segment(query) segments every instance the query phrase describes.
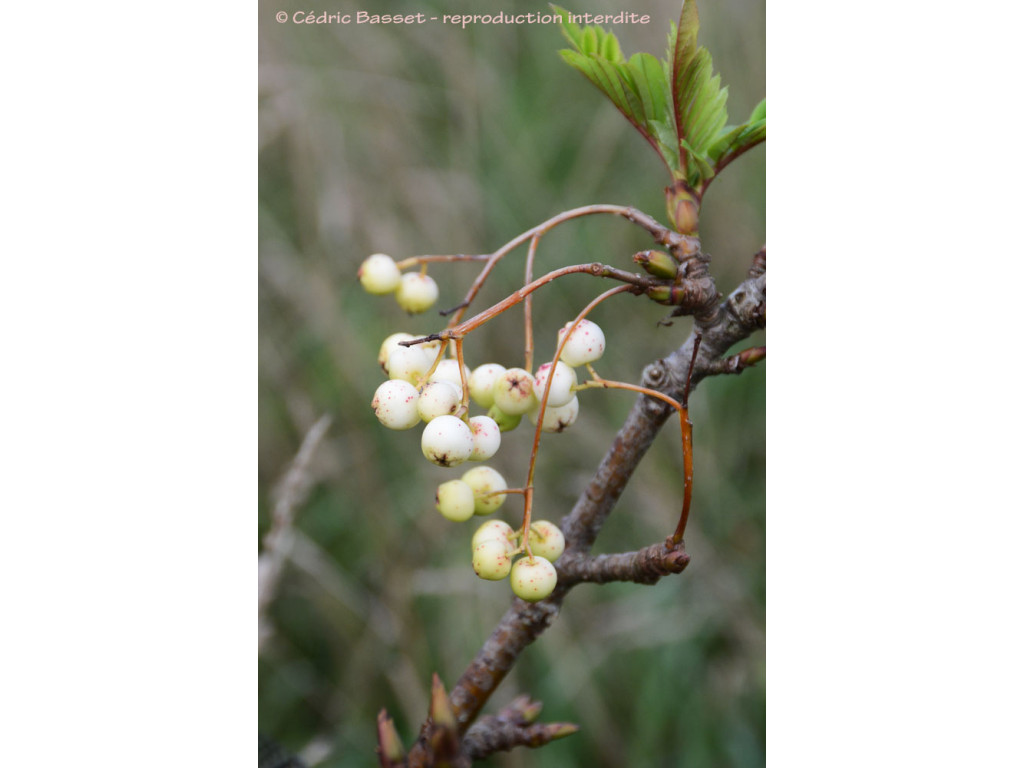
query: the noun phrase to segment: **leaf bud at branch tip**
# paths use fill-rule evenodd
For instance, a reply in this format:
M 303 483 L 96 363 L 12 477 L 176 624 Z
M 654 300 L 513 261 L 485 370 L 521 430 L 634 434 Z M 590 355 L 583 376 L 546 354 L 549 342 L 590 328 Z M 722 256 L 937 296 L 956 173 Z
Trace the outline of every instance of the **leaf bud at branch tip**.
M 673 185 L 665 188 L 666 201 L 668 218 L 677 231 L 682 234 L 693 235 L 697 233 L 699 222 L 700 199 L 684 181 L 678 179 Z
M 386 711 L 382 709 L 378 716 L 377 722 L 378 728 L 378 739 L 380 754 L 386 761 L 385 765 L 389 765 L 391 761 L 401 761 L 405 756 L 405 751 L 393 722 Z
M 435 725 L 447 728 L 455 728 L 457 725 L 446 691 L 436 672 L 433 676 L 431 701 L 430 708 L 430 715 Z
M 676 261 L 669 255 L 658 251 L 649 250 L 636 253 L 633 257 L 633 261 L 638 264 L 646 271 L 653 276 L 666 279 L 673 279 L 676 277 L 678 265 Z
M 579 726 L 571 723 L 554 723 L 547 726 L 549 737 L 553 740 L 566 737 L 579 731 Z

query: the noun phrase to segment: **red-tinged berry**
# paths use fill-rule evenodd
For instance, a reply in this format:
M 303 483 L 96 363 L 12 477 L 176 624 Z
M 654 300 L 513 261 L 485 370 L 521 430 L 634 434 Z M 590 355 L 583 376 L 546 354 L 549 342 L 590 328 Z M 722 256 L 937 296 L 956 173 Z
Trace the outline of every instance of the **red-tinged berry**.
M 497 423 L 488 416 L 474 416 L 469 419 L 469 425 L 473 434 L 474 448 L 469 461 L 481 461 L 489 459 L 497 452 L 501 442 L 501 434 Z
M 390 380 L 381 384 L 376 390 L 371 405 L 377 417 L 382 424 L 390 429 L 399 430 L 409 429 L 419 423 L 420 419 L 417 408 L 419 395 L 415 387 L 403 380 Z
M 520 415 L 526 413 L 536 403 L 533 386 L 533 376 L 527 371 L 520 368 L 512 368 L 507 370 L 496 379 L 492 391 L 495 406 L 505 413 L 511 415 Z
M 561 360 L 572 367 L 576 367 L 594 362 L 602 356 L 605 350 L 605 337 L 601 328 L 590 320 L 582 319 L 573 331 L 565 345 L 560 356 Z M 572 325 L 571 321 L 558 331 L 558 339 L 559 343 Z

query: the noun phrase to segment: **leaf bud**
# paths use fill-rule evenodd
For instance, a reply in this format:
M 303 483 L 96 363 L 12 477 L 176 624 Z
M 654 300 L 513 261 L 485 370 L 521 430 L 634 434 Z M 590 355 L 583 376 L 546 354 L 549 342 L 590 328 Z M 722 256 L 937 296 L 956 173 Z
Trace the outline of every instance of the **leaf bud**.
M 636 253 L 633 257 L 633 261 L 638 264 L 646 271 L 650 274 L 656 277 L 668 279 L 674 279 L 676 275 L 678 266 L 677 262 L 669 255 L 658 251 L 649 250 Z

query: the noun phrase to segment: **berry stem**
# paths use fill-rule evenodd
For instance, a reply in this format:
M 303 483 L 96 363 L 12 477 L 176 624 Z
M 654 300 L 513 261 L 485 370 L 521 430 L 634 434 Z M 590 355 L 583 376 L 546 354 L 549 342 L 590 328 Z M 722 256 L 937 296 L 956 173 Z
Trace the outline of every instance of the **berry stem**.
M 416 382 L 416 389 L 422 391 L 422 388 L 429 382 L 430 378 L 435 372 L 441 361 L 443 360 L 447 346 L 447 343 L 442 343 L 440 347 L 434 361 L 431 366 L 421 379 Z
M 618 215 L 648 231 L 658 244 L 668 247 L 674 253 L 691 254 L 699 251 L 699 240 L 693 237 L 680 234 L 664 226 L 652 217 L 632 207 L 604 204 L 595 204 L 565 211 L 519 235 L 485 258 L 487 262 L 467 293 L 464 300 L 449 323 L 450 329 L 459 323 L 465 311 L 479 292 L 484 282 L 500 259 L 526 242 L 539 238 L 557 226 L 567 221 L 589 215 L 602 214 Z M 399 262 L 400 268 L 406 262 Z
M 638 294 L 657 281 L 598 262 L 566 266 L 552 271 L 526 285 L 496 304 L 459 324 L 448 328 L 439 335 L 444 339 L 448 333 L 448 338 L 467 334 L 528 297 L 533 292 L 556 279 L 572 274 L 589 274 L 596 277 L 603 277 L 618 280 L 629 285 L 622 290 L 629 290 Z M 404 345 L 413 345 L 421 340 L 399 342 Z
M 426 255 L 410 257 L 397 262 L 396 265 L 400 270 L 404 270 L 414 266 L 430 263 L 459 262 L 468 261 L 485 261 L 491 257 L 488 255 L 469 255 L 459 254 L 457 255 Z
M 524 504 L 523 534 L 527 553 L 532 557 L 528 542 L 532 509 L 533 483 L 539 446 L 547 403 L 554 376 L 549 374 L 546 379 L 544 390 L 540 399 L 537 423 L 530 458 Z M 561 338 L 557 346 L 555 354 L 551 362 L 551 368 L 552 374 L 565 345 L 575 329 L 587 314 L 606 299 L 619 293 L 632 291 L 632 285 L 621 285 L 604 292 L 594 299 L 581 311 L 565 334 Z
M 521 529 L 522 540 L 521 545 L 522 549 L 532 562 L 533 558 L 533 554 L 529 542 L 529 532 L 531 520 L 533 493 L 532 478 L 537 442 L 535 438 L 534 448 L 534 452 L 531 456 L 530 471 L 531 479 L 524 489 L 524 512 L 523 521 Z
M 525 342 L 524 346 L 525 370 L 533 372 L 533 356 L 534 350 L 532 324 L 532 294 L 524 299 Z M 538 244 L 540 239 L 540 235 L 535 235 L 530 241 L 526 262 L 525 271 L 524 285 L 528 285 L 532 281 L 534 261 Z
M 526 285 L 496 304 L 465 321 L 455 325 L 451 325 L 439 332 L 415 339 L 398 342 L 402 346 L 411 346 L 435 340 L 445 341 L 461 338 L 527 298 L 533 292 L 556 279 L 573 274 L 588 274 L 592 276 L 609 278 L 628 284 L 619 288 L 637 295 L 643 295 L 647 289 L 664 282 L 635 273 L 631 273 L 599 262 L 592 262 L 567 266 L 548 273 Z
M 465 367 L 463 349 L 463 337 L 454 338 L 454 345 L 459 372 L 462 391 L 462 399 L 458 414 L 468 424 L 469 399 L 470 399 L 468 382 L 465 373 Z

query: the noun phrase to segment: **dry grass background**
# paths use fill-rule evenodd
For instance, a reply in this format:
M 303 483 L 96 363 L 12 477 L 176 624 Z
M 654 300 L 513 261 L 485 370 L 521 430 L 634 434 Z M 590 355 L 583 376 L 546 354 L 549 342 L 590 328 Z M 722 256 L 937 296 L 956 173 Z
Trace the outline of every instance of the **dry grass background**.
M 275 488 L 308 428 L 325 412 L 335 420 L 312 465 L 313 488 L 298 514 L 296 551 L 270 612 L 273 632 L 260 651 L 259 728 L 318 765 L 340 768 L 373 764 L 374 717 L 385 706 L 410 741 L 424 716 L 432 671 L 452 684 L 511 599 L 507 585 L 480 582 L 467 563 L 470 528 L 449 523 L 433 510 L 433 488 L 451 475 L 420 457 L 417 434 L 380 429 L 368 405 L 381 376 L 374 359 L 381 340 L 395 330 L 430 333 L 444 324 L 434 313 L 408 319 L 391 299 L 366 296 L 353 276 L 367 254 L 485 253 L 561 210 L 591 203 L 631 204 L 664 220 L 662 191 L 668 176 L 649 147 L 603 97 L 556 55 L 564 43 L 555 26 L 391 27 L 275 24 L 274 13 L 308 7 L 263 1 L 260 47 L 260 525 L 260 537 L 268 529 Z M 496 706 L 524 691 L 545 702 L 544 719 L 579 722 L 581 733 L 543 749 L 496 756 L 486 763 L 497 766 L 756 766 L 764 763 L 765 731 L 764 368 L 706 381 L 693 395 L 696 483 L 688 546 L 694 561 L 685 573 L 651 588 L 628 584 L 575 589 L 556 624 L 532 648 L 494 696 Z M 722 292 L 732 289 L 764 240 L 764 150 L 758 148 L 717 179 L 705 201 L 702 235 Z M 568 510 L 633 400 L 625 393 L 587 392 L 578 425 L 542 442 L 537 514 L 556 521 Z M 648 544 L 672 531 L 679 506 L 680 451 L 674 430 L 666 430 L 654 446 L 598 542 L 597 551 L 625 550 Z M 703 1 L 701 38 L 730 89 L 730 116 L 743 118 L 764 94 L 764 3 Z M 664 307 L 618 296 L 592 316 L 608 333 L 609 351 L 597 370 L 610 377 L 636 381 L 644 364 L 682 343 L 690 323 L 657 329 Z M 645 233 L 621 220 L 572 222 L 543 240 L 536 270 L 597 259 L 628 268 L 631 253 L 650 246 Z M 539 358 L 553 353 L 554 331 L 606 285 L 574 276 L 537 293 L 535 319 Z M 590 12 L 628 10 L 651 14 L 651 25 L 614 28 L 626 51 L 664 52 L 668 21 L 679 16 L 676 2 L 589 3 Z M 469 364 L 521 361 L 521 314 L 513 311 L 466 340 Z M 543 3 L 395 2 L 363 10 L 399 13 L 525 12 L 547 9 Z M 524 478 L 530 434 L 511 432 L 493 464 L 509 478 Z M 474 267 L 442 264 L 430 270 L 442 286 L 439 306 L 455 305 L 473 277 Z M 483 307 L 521 282 L 522 254 L 505 260 L 480 298 Z

